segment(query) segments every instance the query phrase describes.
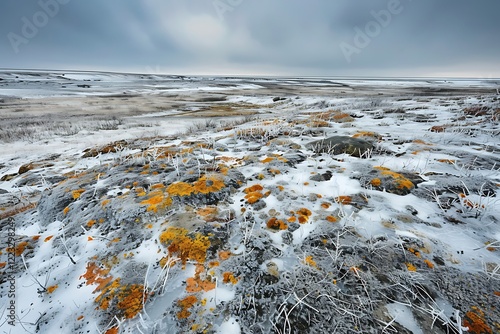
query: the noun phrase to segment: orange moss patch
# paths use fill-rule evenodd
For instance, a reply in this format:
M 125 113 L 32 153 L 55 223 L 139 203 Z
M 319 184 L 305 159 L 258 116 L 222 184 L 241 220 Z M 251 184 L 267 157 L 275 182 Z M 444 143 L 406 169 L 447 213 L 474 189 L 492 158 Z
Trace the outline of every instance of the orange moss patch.
M 300 208 L 302 209 L 297 210 L 296 214 L 298 215 L 298 220 L 300 224 L 303 224 L 307 222 L 312 214 L 312 213 L 309 209 L 305 208 Z
M 328 209 L 331 205 L 331 204 L 327 202 L 323 202 L 322 204 L 321 202 L 321 207 L 324 209 Z
M 265 194 L 262 194 L 263 187 L 259 184 L 255 184 L 255 185 L 245 188 L 244 191 L 246 193 L 245 198 L 247 202 L 247 203 L 252 204 L 256 202 L 262 198 L 270 195 L 270 192 L 266 192 Z
M 353 118 L 349 115 L 350 114 L 339 112 L 335 114 L 334 114 L 332 118 L 333 120 L 338 122 L 339 121 L 346 121 L 351 119 L 349 118 Z
M 435 268 L 434 267 L 434 265 L 430 260 L 426 259 L 425 258 L 424 263 L 431 269 Z
M 360 131 L 358 132 L 351 137 L 356 138 L 361 138 L 366 137 L 373 138 L 379 140 L 383 139 L 382 138 L 382 136 L 374 132 L 366 131 Z
M 329 223 L 330 222 L 334 223 L 338 221 L 336 217 L 330 215 L 326 217 L 326 219 Z
M 288 160 L 280 155 L 276 154 L 274 154 L 267 157 L 262 160 L 259 161 L 262 163 L 269 163 L 275 160 L 286 163 Z
M 229 272 L 224 272 L 223 275 L 223 282 L 227 284 L 230 283 L 234 285 L 235 284 L 239 281 L 239 279 L 235 277 L 233 273 Z
M 44 242 L 46 242 L 50 241 L 53 237 L 53 235 L 49 236 L 47 236 L 44 240 Z
M 375 178 L 371 180 L 370 183 L 371 185 L 375 187 L 379 187 L 381 184 L 381 180 L 379 178 Z
M 83 278 L 86 280 L 86 285 L 96 284 L 97 286 L 93 292 L 101 291 L 112 279 L 112 276 L 108 276 L 110 270 L 99 267 L 95 262 L 88 262 L 86 268 L 86 272 L 80 276 L 80 279 Z
M 107 199 L 103 200 L 101 204 L 103 208 L 104 207 L 107 206 L 111 201 L 110 199 Z
M 85 318 L 84 317 L 83 315 L 79 315 L 81 316 L 77 317 L 78 322 L 79 321 Z
M 432 146 L 432 144 L 431 144 L 419 139 L 415 139 L 417 140 L 413 140 L 413 143 L 417 144 L 424 145 Z
M 463 326 L 468 328 L 468 332 L 474 334 L 493 334 L 493 332 L 486 322 L 484 318 L 485 314 L 480 308 L 474 306 L 470 311 L 466 313 L 463 319 Z
M 445 132 L 446 128 L 446 126 L 432 126 L 430 129 L 431 133 L 432 132 L 440 133 Z
M 276 175 L 281 174 L 281 171 L 277 169 L 273 168 L 270 168 L 269 171 L 271 174 Z
M 375 169 L 380 170 L 382 175 L 384 175 L 392 177 L 396 183 L 396 187 L 399 189 L 408 189 L 410 190 L 414 188 L 414 184 L 408 179 L 401 174 L 394 172 L 387 168 L 386 167 L 376 166 Z
M 277 186 L 278 190 L 283 191 L 284 189 L 284 187 L 280 185 Z
M 113 314 L 117 314 L 121 317 L 128 319 L 134 318 L 143 308 L 143 303 L 147 296 L 144 292 L 144 286 L 139 284 L 134 284 L 120 285 L 120 278 L 113 280 L 113 276 L 107 276 L 109 272 L 109 269 L 102 269 L 92 262 L 87 264 L 87 272 L 81 276 L 87 280 L 86 284 L 98 284 L 94 292 L 100 291 L 100 294 L 95 298 L 95 302 L 99 305 L 96 309 L 108 310 L 108 308 L 113 307 Z
M 48 293 L 50 294 L 54 292 L 58 287 L 58 285 L 52 285 L 54 286 L 50 286 L 46 288 L 47 292 Z
M 194 190 L 195 193 L 199 193 L 206 194 L 219 191 L 225 187 L 225 185 L 221 177 L 217 175 L 212 175 L 210 176 L 204 175 L 197 181 L 193 184 Z
M 177 301 L 177 305 L 181 308 L 181 311 L 177 313 L 177 317 L 179 320 L 182 319 L 186 319 L 191 315 L 191 311 L 187 311 L 194 306 L 194 305 L 198 300 L 196 296 L 190 295 L 183 299 Z
M 206 258 L 206 253 L 210 245 L 210 243 L 207 236 L 197 233 L 190 237 L 186 229 L 175 227 L 170 227 L 160 235 L 160 242 L 166 246 L 170 254 L 177 254 L 184 264 L 189 260 L 197 261 L 199 263 L 205 262 Z
M 414 272 L 418 271 L 417 270 L 416 266 L 408 262 L 404 264 L 406 265 L 408 271 Z
M 350 196 L 339 196 L 335 198 L 335 202 L 339 204 L 346 205 L 350 205 L 352 201 L 352 197 Z
M 119 328 L 117 327 L 113 327 L 109 329 L 104 333 L 107 334 L 118 334 L 119 332 Z
M 165 196 L 165 194 L 160 190 L 155 190 L 149 194 L 149 198 L 139 203 L 142 205 L 148 205 L 147 210 L 149 212 L 153 212 L 158 213 L 158 211 L 166 208 L 166 207 L 170 206 L 172 202 L 171 198 Z
M 264 189 L 260 184 L 256 184 L 254 185 L 253 185 L 244 189 L 244 192 L 248 194 L 249 193 L 255 192 L 258 191 L 262 191 Z
M 451 164 L 455 164 L 456 162 L 456 160 L 448 159 L 438 159 L 437 161 L 442 163 Z
M 66 215 L 70 210 L 70 208 L 69 207 L 65 207 L 63 210 L 63 214 Z
M 200 275 L 196 273 L 195 277 L 189 277 L 186 281 L 186 291 L 191 293 L 202 292 L 202 291 L 207 292 L 213 290 L 216 286 L 215 282 L 212 282 L 210 279 L 206 278 L 202 279 Z
M 210 222 L 215 220 L 217 216 L 218 210 L 219 209 L 215 206 L 208 206 L 201 208 L 196 211 L 197 214 L 202 217 L 205 221 Z
M 420 252 L 412 248 L 408 248 L 408 251 L 416 256 L 416 257 L 421 258 L 421 256 Z
M 96 220 L 89 220 L 86 225 L 88 226 L 86 227 L 90 227 L 89 228 L 93 226 L 96 222 Z
M 26 241 L 24 241 L 19 243 L 13 248 L 10 247 L 5 250 L 10 253 L 14 253 L 17 258 L 19 256 L 25 251 L 26 247 L 30 244 Z
M 40 235 L 36 235 L 32 237 L 33 242 L 34 241 L 38 241 L 39 240 L 41 236 Z
M 271 217 L 267 222 L 267 224 L 266 224 L 269 229 L 278 230 L 286 230 L 288 227 L 286 223 L 281 220 L 279 220 L 275 217 Z
M 0 269 L 6 267 L 6 262 L 0 262 Z
M 189 196 L 193 194 L 206 194 L 219 191 L 225 187 L 225 185 L 222 179 L 219 175 L 204 175 L 199 179 L 192 184 L 184 182 L 176 182 L 167 187 L 167 193 L 171 196 Z
M 230 251 L 219 251 L 218 255 L 221 260 L 226 260 L 233 255 L 232 254 Z
M 314 261 L 312 256 L 310 255 L 308 256 L 306 256 L 305 260 L 304 258 L 304 263 L 312 267 L 318 268 L 317 265 L 316 261 Z
M 209 261 L 208 267 L 210 268 L 214 268 L 220 266 L 220 262 L 218 261 L 211 261 L 210 263 Z
M 85 192 L 85 189 L 80 189 L 76 190 L 73 190 L 72 192 L 72 196 L 74 200 L 76 200 L 80 198 L 82 193 Z
M 500 297 L 500 291 L 494 291 L 494 295 Z
M 123 312 L 123 316 L 127 319 L 132 319 L 142 310 L 143 306 L 143 302 L 145 298 L 144 290 L 144 286 L 140 284 L 131 284 L 121 287 L 120 293 L 117 297 L 117 308 Z

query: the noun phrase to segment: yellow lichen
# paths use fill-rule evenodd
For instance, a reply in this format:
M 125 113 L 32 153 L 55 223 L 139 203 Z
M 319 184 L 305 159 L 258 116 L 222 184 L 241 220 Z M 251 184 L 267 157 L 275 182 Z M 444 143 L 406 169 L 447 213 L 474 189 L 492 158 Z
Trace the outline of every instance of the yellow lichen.
M 401 174 L 392 171 L 385 167 L 384 167 L 377 166 L 373 168 L 380 170 L 382 175 L 390 176 L 394 179 L 396 183 L 396 187 L 399 189 L 408 189 L 410 190 L 414 188 L 414 184 L 408 179 Z
M 198 300 L 196 296 L 191 295 L 189 296 L 188 296 L 183 299 L 177 301 L 177 305 L 182 309 L 177 314 L 177 318 L 180 319 L 184 319 L 188 318 L 191 314 L 190 310 L 189 312 L 188 310 L 194 306 L 194 305 Z
M 54 286 L 50 286 L 46 288 L 47 293 L 51 294 L 52 293 L 58 288 L 58 285 L 52 285 Z
M 16 257 L 19 257 L 24 252 L 26 248 L 29 244 L 27 241 L 25 241 L 18 243 L 14 248 L 10 247 L 9 247 L 5 250 L 10 253 L 14 253 Z
M 231 258 L 232 253 L 229 251 L 219 251 L 218 255 L 221 260 L 227 260 L 230 256 Z
M 468 333 L 477 334 L 493 334 L 492 329 L 488 325 L 485 320 L 485 314 L 480 308 L 473 306 L 470 311 L 466 313 L 463 319 L 463 326 L 468 328 Z
M 307 222 L 312 214 L 312 213 L 309 209 L 305 208 L 300 208 L 302 209 L 297 210 L 296 214 L 298 215 L 298 220 L 300 224 L 303 224 Z
M 414 272 L 418 271 L 417 270 L 416 266 L 408 262 L 406 264 L 405 262 L 406 268 L 407 266 L 408 271 Z
M 74 200 L 75 200 L 79 199 L 82 193 L 85 192 L 85 189 L 80 189 L 76 190 L 73 190 L 72 192 L 72 196 Z
M 160 242 L 166 246 L 170 254 L 175 254 L 182 260 L 183 265 L 189 260 L 197 261 L 199 263 L 203 263 L 206 259 L 206 253 L 210 245 L 210 243 L 207 236 L 197 233 L 190 237 L 186 229 L 175 227 L 170 227 L 160 235 Z
M 337 218 L 333 216 L 330 215 L 326 217 L 326 220 L 333 223 L 336 222 L 337 222 Z
M 142 205 L 148 205 L 147 211 L 149 212 L 153 212 L 158 213 L 158 211 L 166 208 L 166 207 L 170 206 L 172 202 L 171 198 L 165 196 L 165 194 L 160 190 L 155 190 L 149 194 L 149 198 L 139 203 Z
M 310 255 L 308 256 L 306 256 L 304 260 L 304 263 L 312 267 L 318 268 L 317 265 L 316 261 L 314 261 L 312 256 Z
M 346 205 L 350 205 L 352 201 L 352 197 L 350 196 L 339 196 L 335 198 L 335 202 L 339 204 Z
M 212 290 L 216 288 L 216 283 L 209 277 L 204 272 L 204 265 L 197 265 L 194 277 L 189 277 L 186 281 L 186 291 L 191 293 L 202 292 L 202 291 L 207 292 Z
M 234 285 L 235 284 L 239 281 L 239 279 L 235 277 L 233 273 L 229 272 L 224 272 L 223 275 L 223 283 L 229 284 L 230 283 Z
M 288 227 L 286 223 L 281 220 L 279 220 L 275 217 L 273 217 L 268 220 L 266 225 L 269 229 L 278 230 L 286 230 Z

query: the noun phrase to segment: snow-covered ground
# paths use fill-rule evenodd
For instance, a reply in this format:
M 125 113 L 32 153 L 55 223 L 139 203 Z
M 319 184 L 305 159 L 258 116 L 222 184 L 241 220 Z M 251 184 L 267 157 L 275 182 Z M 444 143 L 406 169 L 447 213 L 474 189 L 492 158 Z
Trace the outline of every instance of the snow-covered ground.
M 2 301 L 0 326 L 1 332 L 124 333 L 268 333 L 491 333 L 500 332 L 500 250 L 500 126 L 500 99 L 496 80 L 347 79 L 343 78 L 197 78 L 105 73 L 1 71 L 0 76 L 0 213 L 1 231 L 0 260 Z M 15 278 L 15 297 L 9 297 L 10 277 Z M 13 327 L 9 317 L 11 300 L 15 306 Z M 333 137 L 334 145 L 320 140 Z

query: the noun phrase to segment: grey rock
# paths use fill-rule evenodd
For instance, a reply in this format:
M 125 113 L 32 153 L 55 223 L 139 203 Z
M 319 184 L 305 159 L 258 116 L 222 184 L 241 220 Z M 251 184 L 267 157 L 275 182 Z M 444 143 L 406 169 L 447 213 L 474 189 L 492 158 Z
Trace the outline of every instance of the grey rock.
M 307 148 L 312 149 L 316 153 L 326 153 L 334 155 L 343 154 L 348 154 L 355 157 L 362 157 L 366 156 L 368 152 L 374 149 L 373 144 L 368 141 L 356 138 L 345 136 L 334 136 L 328 138 L 312 142 L 306 145 Z

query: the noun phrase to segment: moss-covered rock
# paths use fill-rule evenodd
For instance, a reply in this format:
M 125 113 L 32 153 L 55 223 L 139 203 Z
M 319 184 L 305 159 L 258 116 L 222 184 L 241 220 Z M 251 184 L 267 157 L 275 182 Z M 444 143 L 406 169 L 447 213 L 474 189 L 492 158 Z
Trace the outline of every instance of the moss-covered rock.
M 306 147 L 313 150 L 316 153 L 326 153 L 334 155 L 343 154 L 348 154 L 355 157 L 367 157 L 374 148 L 373 144 L 370 142 L 362 139 L 345 136 L 334 136 L 328 138 L 316 141 L 309 143 Z

